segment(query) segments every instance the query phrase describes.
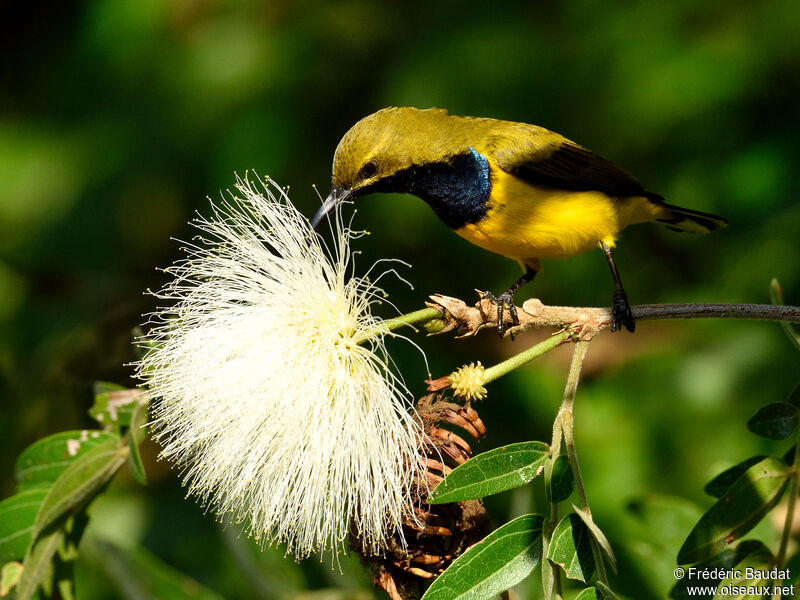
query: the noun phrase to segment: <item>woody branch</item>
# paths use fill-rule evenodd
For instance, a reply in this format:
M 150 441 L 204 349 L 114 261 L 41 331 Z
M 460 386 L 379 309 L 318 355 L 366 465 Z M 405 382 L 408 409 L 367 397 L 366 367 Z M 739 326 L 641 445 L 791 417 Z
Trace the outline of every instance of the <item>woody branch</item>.
M 764 320 L 800 323 L 800 307 L 764 304 L 692 303 L 680 304 L 660 304 L 632 306 L 633 317 L 638 321 L 672 319 L 712 318 Z M 519 324 L 507 330 L 504 336 L 515 336 L 534 328 L 547 328 L 570 329 L 584 339 L 590 339 L 600 331 L 610 326 L 612 318 L 611 309 L 599 307 L 579 307 L 547 306 L 537 299 L 528 299 L 517 309 Z M 460 337 L 470 336 L 485 328 L 497 328 L 497 307 L 491 300 L 482 299 L 472 306 L 460 299 L 437 294 L 430 296 L 430 301 L 426 303 L 428 307 L 440 310 L 443 324 L 439 332 L 456 331 Z

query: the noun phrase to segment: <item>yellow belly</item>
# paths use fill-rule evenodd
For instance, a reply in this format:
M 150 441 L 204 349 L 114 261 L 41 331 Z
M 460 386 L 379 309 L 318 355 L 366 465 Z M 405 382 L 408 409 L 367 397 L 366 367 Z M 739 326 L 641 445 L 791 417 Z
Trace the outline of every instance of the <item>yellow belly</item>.
M 630 224 L 649 221 L 659 216 L 662 208 L 643 197 L 612 198 L 601 192 L 561 190 L 531 185 L 497 168 L 492 168 L 492 188 L 487 216 L 479 222 L 462 227 L 455 232 L 482 248 L 523 262 L 538 258 L 567 258 L 596 247 L 601 241 L 613 247 L 619 231 Z

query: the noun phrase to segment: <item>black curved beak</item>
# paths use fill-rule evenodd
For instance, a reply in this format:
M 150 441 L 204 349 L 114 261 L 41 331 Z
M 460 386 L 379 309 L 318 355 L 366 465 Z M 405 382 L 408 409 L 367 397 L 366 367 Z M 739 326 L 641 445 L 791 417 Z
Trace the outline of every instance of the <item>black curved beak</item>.
M 329 194 L 322 205 L 311 219 L 310 222 L 312 229 L 316 229 L 319 224 L 341 203 L 346 201 L 352 196 L 353 192 L 342 188 L 338 186 L 333 186 Z

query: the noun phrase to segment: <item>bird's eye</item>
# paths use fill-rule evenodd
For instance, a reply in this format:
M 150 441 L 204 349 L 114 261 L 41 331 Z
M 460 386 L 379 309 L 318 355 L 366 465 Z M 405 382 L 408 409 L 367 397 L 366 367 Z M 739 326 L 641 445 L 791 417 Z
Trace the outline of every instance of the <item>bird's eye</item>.
M 363 165 L 359 173 L 359 174 L 362 179 L 368 179 L 372 177 L 377 173 L 378 169 L 377 163 L 374 161 L 369 161 Z

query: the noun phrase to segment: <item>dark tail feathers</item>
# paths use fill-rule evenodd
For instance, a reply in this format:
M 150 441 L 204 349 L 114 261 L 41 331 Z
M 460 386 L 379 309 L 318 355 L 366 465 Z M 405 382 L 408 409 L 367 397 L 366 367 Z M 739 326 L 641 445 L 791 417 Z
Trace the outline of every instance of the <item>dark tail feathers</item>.
M 664 203 L 662 206 L 665 210 L 666 214 L 664 218 L 657 219 L 657 222 L 662 223 L 671 229 L 677 231 L 682 231 L 696 233 L 709 233 L 727 225 L 728 221 L 721 217 L 711 214 L 679 207 Z

